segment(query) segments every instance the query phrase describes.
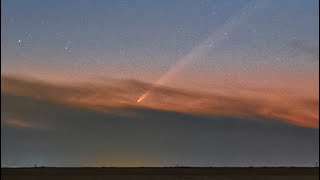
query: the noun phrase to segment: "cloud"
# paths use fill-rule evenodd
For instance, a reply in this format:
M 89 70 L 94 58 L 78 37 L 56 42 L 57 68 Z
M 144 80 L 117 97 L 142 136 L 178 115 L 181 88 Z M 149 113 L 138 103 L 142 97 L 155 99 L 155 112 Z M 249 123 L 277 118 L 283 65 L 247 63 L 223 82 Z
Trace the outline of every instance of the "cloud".
M 19 119 L 8 119 L 1 121 L 1 122 L 6 124 L 10 126 L 18 127 L 29 128 L 34 128 L 34 126 L 27 121 Z
M 2 93 L 1 119 L 19 119 L 18 123 L 2 124 L 1 149 L 1 163 L 5 166 L 33 166 L 34 164 L 48 166 L 171 166 L 176 164 L 187 165 L 220 166 L 283 165 L 309 166 L 314 165 L 319 156 L 319 130 L 317 129 L 293 126 L 274 119 L 257 117 L 249 118 L 198 114 L 152 109 L 141 106 L 130 106 L 114 108 L 116 112 L 110 113 L 65 103 L 55 102 L 51 99 L 38 98 Z M 39 131 L 29 127 L 17 128 L 19 124 L 31 124 L 41 128 L 51 126 L 50 131 Z
M 288 45 L 290 53 L 288 53 L 292 55 L 292 57 L 299 57 L 302 59 L 312 62 L 318 62 L 319 60 L 319 44 L 308 44 L 308 41 L 302 40 L 291 40 Z
M 209 94 L 159 86 L 155 88 L 151 95 L 141 103 L 137 103 L 137 100 L 145 90 L 152 86 L 149 84 L 131 80 L 111 80 L 100 83 L 88 83 L 68 85 L 62 84 L 52 84 L 47 82 L 3 76 L 1 89 L 2 93 L 10 95 L 47 101 L 58 104 L 100 112 L 108 114 L 115 114 L 123 116 L 129 116 L 134 115 L 135 111 L 130 111 L 130 109 L 140 108 L 149 109 L 205 115 L 214 115 L 247 118 L 257 117 L 257 116 L 279 120 L 288 123 L 300 126 L 318 128 L 319 124 L 319 99 L 304 98 L 291 93 L 278 93 L 278 91 L 271 91 L 268 95 L 264 89 L 253 88 L 255 92 L 260 92 L 261 96 L 252 96 L 251 91 L 247 91 L 247 94 L 240 96 L 227 96 L 219 94 Z M 9 104 L 2 100 L 5 107 Z M 8 106 L 13 106 L 16 104 L 12 104 Z

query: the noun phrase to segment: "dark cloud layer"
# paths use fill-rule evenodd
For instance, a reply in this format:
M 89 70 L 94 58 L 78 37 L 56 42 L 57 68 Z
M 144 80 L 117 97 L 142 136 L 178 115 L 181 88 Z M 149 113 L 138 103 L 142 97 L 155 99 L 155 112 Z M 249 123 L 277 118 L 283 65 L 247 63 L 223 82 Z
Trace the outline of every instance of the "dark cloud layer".
M 47 93 L 51 96 L 34 96 L 4 91 L 1 94 L 1 157 L 3 166 L 31 166 L 35 164 L 49 166 L 160 166 L 180 164 L 185 165 L 239 166 L 260 165 L 277 165 L 310 166 L 314 165 L 319 157 L 319 130 L 317 129 L 293 126 L 274 119 L 258 117 L 251 118 L 195 114 L 152 109 L 142 106 L 116 106 L 112 110 L 101 111 L 101 109 L 89 108 L 85 106 L 76 106 L 56 98 L 62 94 Z M 54 91 L 54 87 L 50 87 L 47 92 Z M 305 102 L 313 106 L 314 102 Z M 180 93 L 182 97 L 186 93 Z M 38 88 L 34 87 L 35 93 Z M 81 90 L 79 91 L 82 98 Z

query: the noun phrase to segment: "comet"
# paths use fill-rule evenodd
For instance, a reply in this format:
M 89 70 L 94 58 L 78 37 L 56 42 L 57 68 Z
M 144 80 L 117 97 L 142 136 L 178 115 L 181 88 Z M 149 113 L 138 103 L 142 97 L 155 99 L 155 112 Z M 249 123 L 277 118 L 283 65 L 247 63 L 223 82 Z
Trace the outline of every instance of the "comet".
M 210 36 L 198 46 L 194 48 L 188 53 L 180 59 L 179 59 L 175 65 L 174 65 L 164 74 L 148 89 L 138 98 L 137 102 L 139 103 L 146 99 L 156 87 L 163 86 L 182 69 L 191 62 L 201 55 L 208 52 L 209 50 L 213 48 L 212 44 L 216 45 L 221 42 L 228 38 L 229 32 L 230 32 L 237 27 L 242 24 L 242 23 L 249 15 L 249 9 L 253 7 L 257 7 L 252 5 L 253 1 L 245 6 L 236 14 L 228 19 L 227 20 L 223 26 L 219 28 Z
M 138 103 L 142 101 L 144 99 L 145 95 L 144 93 L 137 101 Z
M 138 103 L 145 99 L 150 93 L 152 91 L 154 87 L 152 88 L 151 88 L 143 94 L 141 95 L 137 101 Z
M 138 103 L 144 99 L 143 96 L 144 98 L 143 94 L 137 101 Z

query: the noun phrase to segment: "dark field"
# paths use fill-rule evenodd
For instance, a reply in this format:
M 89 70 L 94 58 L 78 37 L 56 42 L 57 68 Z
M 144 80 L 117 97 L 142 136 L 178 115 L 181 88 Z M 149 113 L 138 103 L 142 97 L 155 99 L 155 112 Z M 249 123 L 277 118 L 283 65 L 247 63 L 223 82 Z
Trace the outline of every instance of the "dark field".
M 161 180 L 159 179 L 168 180 L 204 180 L 208 179 L 219 180 L 283 180 L 281 179 L 290 180 L 314 180 L 319 179 L 319 168 L 283 168 L 279 167 L 271 168 L 180 168 L 1 168 L 1 180 L 59 180 L 100 180 L 104 179 L 113 180 Z

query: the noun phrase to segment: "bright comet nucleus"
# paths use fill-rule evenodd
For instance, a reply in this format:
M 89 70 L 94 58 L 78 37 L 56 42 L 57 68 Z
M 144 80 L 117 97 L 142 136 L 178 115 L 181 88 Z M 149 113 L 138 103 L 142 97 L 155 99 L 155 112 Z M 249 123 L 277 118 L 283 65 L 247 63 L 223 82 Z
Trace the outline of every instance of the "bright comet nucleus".
M 137 101 L 138 103 L 142 101 L 143 99 L 147 97 L 150 92 L 150 90 L 148 90 L 148 91 L 141 95 Z

